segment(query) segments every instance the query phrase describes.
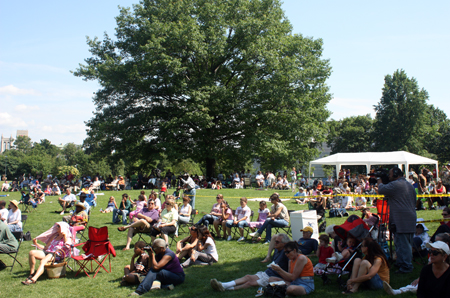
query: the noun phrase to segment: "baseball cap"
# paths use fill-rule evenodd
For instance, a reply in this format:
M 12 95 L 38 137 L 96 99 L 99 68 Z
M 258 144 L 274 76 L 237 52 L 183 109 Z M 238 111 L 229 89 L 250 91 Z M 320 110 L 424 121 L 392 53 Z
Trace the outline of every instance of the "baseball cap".
M 448 245 L 442 241 L 437 241 L 433 243 L 428 243 L 426 244 L 427 248 L 432 248 L 439 249 L 443 251 L 448 255 L 450 255 L 450 250 Z
M 308 226 L 306 227 L 305 227 L 299 231 L 303 232 L 308 232 L 313 233 L 313 231 L 312 227 Z

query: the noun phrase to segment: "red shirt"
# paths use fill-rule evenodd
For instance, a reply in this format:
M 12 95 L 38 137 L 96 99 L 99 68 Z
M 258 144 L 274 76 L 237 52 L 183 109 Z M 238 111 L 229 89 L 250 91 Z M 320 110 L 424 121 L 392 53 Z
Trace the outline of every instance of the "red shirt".
M 326 264 L 326 258 L 327 258 L 331 257 L 334 252 L 333 248 L 331 246 L 325 247 L 320 246 L 319 251 L 320 249 L 319 259 L 319 263 Z

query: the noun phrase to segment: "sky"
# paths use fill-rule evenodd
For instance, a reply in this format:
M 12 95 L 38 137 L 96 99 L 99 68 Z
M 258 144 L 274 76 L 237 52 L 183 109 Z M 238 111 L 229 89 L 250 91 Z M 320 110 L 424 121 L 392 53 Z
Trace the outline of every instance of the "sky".
M 327 107 L 332 113 L 330 118 L 337 120 L 347 117 L 370 114 L 375 117 L 373 106 L 380 100 L 385 75 L 393 74 L 397 69 L 404 69 L 409 77 L 415 77 L 420 87 L 429 92 L 429 103 L 441 109 L 450 117 L 450 106 L 448 102 L 448 70 L 450 66 L 448 55 L 450 44 L 450 1 L 321 1 L 285 0 L 282 7 L 296 34 L 323 40 L 323 58 L 330 61 L 332 73 L 327 83 L 333 98 Z M 85 36 L 102 38 L 105 32 L 114 37 L 116 23 L 114 18 L 120 14 L 118 6 L 130 7 L 139 0 L 56 1 L 52 0 L 40 1 L 25 0 L 21 1 L 0 0 L 0 133 L 7 138 L 11 135 L 15 138 L 17 129 L 26 129 L 34 143 L 46 138 L 56 145 L 70 143 L 81 144 L 86 137 L 85 122 L 92 118 L 96 108 L 92 100 L 93 94 L 100 86 L 94 81 L 86 82 L 72 74 L 85 59 L 91 57 Z

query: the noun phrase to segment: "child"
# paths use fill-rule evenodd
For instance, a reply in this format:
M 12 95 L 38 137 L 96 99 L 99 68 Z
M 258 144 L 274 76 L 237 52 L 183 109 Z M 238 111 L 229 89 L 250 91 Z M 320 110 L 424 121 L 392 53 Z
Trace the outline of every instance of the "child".
M 299 187 L 299 191 L 293 196 L 296 197 L 300 197 L 295 199 L 295 200 L 297 203 L 298 204 L 305 204 L 309 199 L 304 197 L 308 196 L 307 195 L 307 193 L 303 187 Z
M 107 213 L 112 212 L 114 208 L 117 209 L 118 209 L 118 207 L 116 203 L 115 199 L 112 195 L 109 199 L 109 201 L 106 209 L 104 210 L 100 210 L 101 213 Z
M 140 194 L 137 201 L 134 203 L 136 206 L 136 210 L 130 212 L 129 217 L 130 215 L 130 220 L 137 214 L 145 207 L 147 207 L 147 204 L 145 195 L 141 194 Z
M 356 239 L 350 236 L 348 236 L 346 242 L 347 247 L 342 248 L 342 253 L 336 252 L 334 253 L 332 257 L 328 258 L 325 260 L 329 263 L 336 263 L 342 260 L 342 259 L 347 260 L 355 250 L 357 241 Z
M 229 236 L 228 235 L 227 241 L 231 241 L 232 240 L 231 231 L 231 227 L 238 227 L 241 236 L 238 240 L 238 242 L 245 240 L 244 236 L 244 232 L 243 228 L 248 226 L 248 224 L 250 217 L 251 213 L 251 209 L 247 206 L 247 198 L 243 196 L 240 200 L 240 207 L 238 207 L 235 211 L 235 218 L 230 218 L 232 219 L 227 220 L 226 225 L 227 232 Z
M 165 192 L 167 191 L 167 187 L 166 182 L 162 182 L 161 188 L 160 191 L 160 198 L 161 196 L 161 195 L 165 197 Z
M 260 201 L 259 205 L 258 214 L 258 218 L 256 222 L 251 222 L 249 223 L 250 229 L 254 232 L 256 227 L 256 229 L 261 227 L 267 218 L 267 217 L 270 212 L 271 211 L 267 208 L 267 204 L 266 201 Z
M 173 195 L 173 197 L 176 199 L 174 200 L 179 200 L 180 198 L 180 192 L 181 188 L 179 185 L 174 192 Z
M 426 249 L 426 245 L 430 240 L 430 238 L 427 232 L 428 230 L 423 224 L 419 223 L 416 227 L 416 231 L 413 237 L 413 252 L 414 256 L 426 256 L 428 252 Z
M 327 267 L 327 263 L 326 259 L 332 257 L 334 250 L 329 244 L 330 239 L 328 235 L 324 234 L 319 236 L 319 246 L 316 252 L 316 254 L 319 259 L 319 263 L 315 265 L 314 269 L 314 273 L 318 274 L 322 274 L 318 271 L 323 270 Z
M 132 256 L 130 265 L 124 266 L 124 275 L 120 284 L 124 286 L 128 284 L 140 284 L 148 273 L 150 267 L 149 264 L 150 261 L 149 256 L 143 249 L 147 244 L 143 241 L 137 241 L 134 247 L 134 255 Z M 136 257 L 137 259 L 135 263 Z

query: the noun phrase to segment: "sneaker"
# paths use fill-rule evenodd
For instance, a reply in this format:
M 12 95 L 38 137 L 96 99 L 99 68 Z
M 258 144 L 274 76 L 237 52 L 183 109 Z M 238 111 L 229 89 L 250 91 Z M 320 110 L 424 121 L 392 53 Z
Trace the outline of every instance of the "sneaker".
M 336 263 L 337 261 L 337 259 L 334 255 L 333 257 L 327 258 L 326 257 L 326 262 L 329 263 Z
M 240 237 L 237 241 L 238 242 L 244 241 L 246 239 L 244 237 Z
M 337 262 L 341 261 L 343 258 L 342 254 L 338 252 L 335 253 L 335 254 Z
M 171 284 L 167 286 L 167 289 L 170 290 L 174 290 L 174 286 L 175 285 Z
M 263 243 L 265 245 L 269 245 L 270 243 L 270 241 L 268 240 Z
M 154 280 L 152 285 L 151 290 L 154 290 L 161 289 L 161 282 L 157 280 Z
M 388 293 L 390 295 L 395 295 L 391 286 L 385 281 L 383 281 L 383 287 L 387 294 Z
M 61 211 L 60 215 L 64 215 L 64 211 Z
M 231 241 L 232 240 L 232 236 L 231 235 L 227 237 L 227 241 Z
M 258 232 L 254 232 L 249 234 L 251 238 L 252 237 L 258 237 L 260 234 Z
M 134 292 L 129 295 L 130 296 L 140 296 L 141 294 L 137 292 Z
M 210 284 L 211 282 L 211 287 L 215 290 L 222 292 L 226 291 L 225 290 L 225 289 L 222 284 L 221 282 L 217 281 L 217 279 L 211 279 Z

